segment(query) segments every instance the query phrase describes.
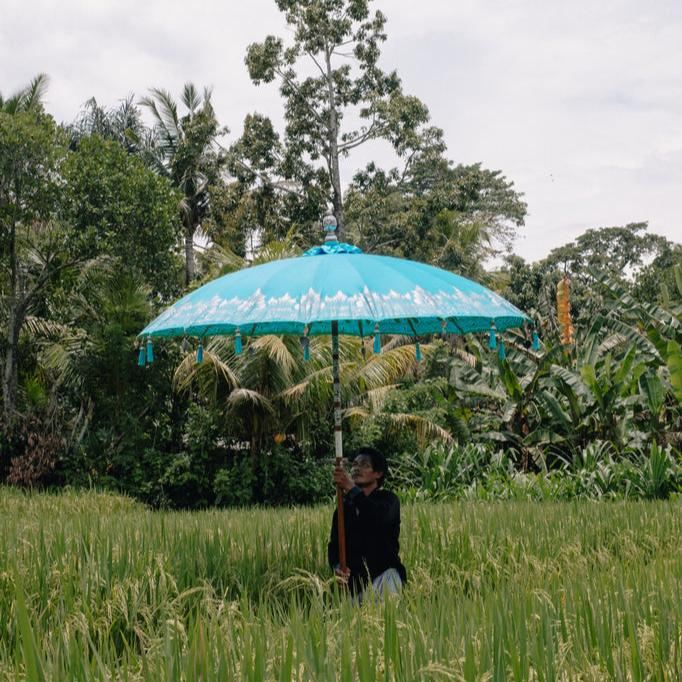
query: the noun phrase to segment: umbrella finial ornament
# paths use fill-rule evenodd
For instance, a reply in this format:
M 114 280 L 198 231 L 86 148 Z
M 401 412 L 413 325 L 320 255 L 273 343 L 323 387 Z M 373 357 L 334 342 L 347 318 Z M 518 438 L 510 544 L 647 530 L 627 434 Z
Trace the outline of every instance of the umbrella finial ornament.
M 422 361 L 422 353 L 421 351 L 419 342 L 417 340 L 415 348 L 415 355 L 417 363 Z
M 140 343 L 139 347 L 138 360 L 138 365 L 142 367 L 143 366 L 145 365 L 146 357 L 144 343 Z
M 489 335 L 489 349 L 494 350 L 497 348 L 496 329 L 494 321 L 491 321 L 491 329 Z
M 153 347 L 151 337 L 147 337 L 146 346 L 146 360 L 147 364 L 151 364 L 154 360 Z
M 325 242 L 334 242 L 338 241 L 336 236 L 337 222 L 336 218 L 333 214 L 329 214 L 324 216 L 323 221 L 323 229 L 325 233 Z
M 235 332 L 235 339 L 234 344 L 235 354 L 238 355 L 242 353 L 242 343 L 240 330 L 238 327 Z
M 201 339 L 200 338 L 197 350 L 196 361 L 198 363 L 202 363 L 203 361 L 203 343 Z
M 381 347 L 380 332 L 379 325 L 377 322 L 374 327 L 374 334 L 373 353 L 377 354 L 381 353 Z

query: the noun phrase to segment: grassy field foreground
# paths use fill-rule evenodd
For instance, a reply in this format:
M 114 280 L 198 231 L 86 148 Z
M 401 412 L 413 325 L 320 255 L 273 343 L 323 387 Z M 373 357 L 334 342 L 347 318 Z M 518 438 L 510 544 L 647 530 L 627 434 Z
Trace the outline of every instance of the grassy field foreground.
M 467 503 L 407 506 L 403 510 L 402 554 L 412 580 L 400 598 L 354 607 L 331 585 L 325 559 L 331 508 L 174 513 L 150 511 L 126 499 L 100 494 L 27 495 L 0 487 L 0 679 L 61 680 L 111 679 L 132 680 L 427 680 L 682 679 L 682 503 Z

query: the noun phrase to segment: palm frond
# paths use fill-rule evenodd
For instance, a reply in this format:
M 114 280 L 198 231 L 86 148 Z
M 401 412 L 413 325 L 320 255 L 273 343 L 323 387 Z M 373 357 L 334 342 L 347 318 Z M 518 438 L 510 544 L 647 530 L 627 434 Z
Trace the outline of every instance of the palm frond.
M 265 396 L 255 390 L 246 388 L 236 388 L 230 394 L 227 400 L 228 405 L 232 408 L 234 408 L 246 405 L 260 410 L 269 414 L 274 414 L 274 407 L 271 401 Z
M 68 325 L 62 324 L 56 321 L 28 315 L 25 319 L 23 331 L 27 332 L 30 336 L 48 338 L 66 336 L 74 330 Z
M 271 241 L 259 248 L 256 256 L 253 261 L 253 265 L 261 264 L 281 259 L 294 257 L 301 254 L 301 248 L 296 244 L 285 240 L 279 241 Z
M 201 103 L 201 98 L 198 93 L 194 84 L 188 81 L 183 87 L 182 98 L 183 103 L 193 115 Z
M 405 335 L 392 335 L 384 344 L 383 342 L 382 352 L 386 352 L 394 349 L 395 348 L 411 344 L 414 344 L 414 340 L 412 337 Z
M 46 93 L 49 83 L 49 78 L 45 73 L 41 73 L 32 79 L 28 86 L 23 88 L 5 100 L 0 95 L 0 110 L 10 114 L 38 109 L 42 107 L 42 101 Z
M 165 148 L 164 151 L 167 156 L 169 151 L 175 149 L 182 137 L 182 133 L 178 116 L 177 105 L 168 91 L 160 88 L 154 88 L 150 90 L 151 96 L 142 97 L 138 104 L 149 109 L 152 114 L 161 133 L 160 143 Z
M 454 347 L 453 351 L 455 356 L 456 356 L 461 360 L 468 366 L 472 368 L 476 367 L 477 359 L 476 355 L 473 354 L 460 347 Z
M 228 388 L 233 389 L 239 386 L 239 380 L 229 364 L 220 357 L 219 350 L 221 339 L 213 338 L 204 349 L 202 363 L 197 363 L 195 353 L 191 352 L 186 355 L 176 369 L 173 378 L 173 389 L 181 394 L 188 391 L 194 381 L 202 378 L 212 384 L 214 391 L 217 383 L 224 383 Z
M 302 398 L 306 392 L 314 387 L 318 387 L 322 385 L 327 387 L 327 392 L 331 392 L 332 372 L 332 366 L 326 365 L 307 374 L 305 378 L 281 392 L 277 397 L 285 400 L 296 400 Z M 313 355 L 313 349 L 311 343 L 311 355 Z
M 85 379 L 83 374 L 80 370 L 80 359 L 86 355 L 92 347 L 92 343 L 88 341 L 86 333 L 82 330 L 70 330 L 69 334 L 61 337 L 59 341 L 45 345 L 40 354 L 40 360 L 45 369 L 53 371 L 56 376 L 55 384 L 69 386 L 76 390 L 81 387 Z
M 369 390 L 394 383 L 405 376 L 417 366 L 414 347 L 410 344 L 386 350 L 380 354 L 371 356 L 366 363 L 359 365 L 350 380 L 356 382 L 361 390 Z M 422 345 L 422 353 L 425 355 L 433 351 L 433 345 Z
M 258 338 L 252 343 L 254 350 L 264 351 L 271 360 L 279 367 L 287 381 L 290 379 L 296 367 L 296 360 L 284 341 L 281 336 L 271 335 L 267 335 Z
M 213 242 L 201 255 L 202 263 L 206 273 L 199 284 L 204 284 L 211 280 L 223 275 L 243 269 L 246 265 L 244 259 L 229 249 Z M 198 232 L 200 237 L 207 238 L 206 234 L 199 228 Z
M 438 440 L 448 443 L 453 442 L 453 438 L 449 431 L 423 416 L 414 414 L 400 413 L 384 414 L 389 421 L 393 429 L 399 430 L 408 428 L 414 432 L 421 446 L 426 444 L 431 440 Z
M 44 73 L 39 73 L 30 83 L 23 94 L 22 101 L 22 108 L 25 110 L 29 110 L 41 105 L 49 84 L 49 77 Z
M 397 384 L 391 384 L 366 391 L 362 397 L 364 399 L 368 402 L 372 412 L 379 412 L 383 407 L 389 394 L 397 388 Z
M 351 420 L 363 420 L 368 418 L 372 416 L 372 413 L 366 407 L 360 406 L 352 406 L 342 411 L 342 418 Z

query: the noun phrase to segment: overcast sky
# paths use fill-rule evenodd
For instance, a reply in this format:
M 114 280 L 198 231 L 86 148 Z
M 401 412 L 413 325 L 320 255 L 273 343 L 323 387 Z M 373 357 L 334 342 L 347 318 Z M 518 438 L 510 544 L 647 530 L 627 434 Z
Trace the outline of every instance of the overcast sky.
M 682 0 L 377 0 L 374 5 L 389 16 L 382 65 L 399 71 L 406 92 L 419 96 L 430 108 L 433 123 L 444 129 L 449 155 L 456 163 L 482 162 L 486 168 L 499 169 L 524 193 L 530 211 L 515 250 L 529 260 L 535 260 L 589 228 L 649 220 L 650 230 L 682 242 Z M 185 81 L 214 86 L 213 99 L 220 121 L 238 136 L 245 113 L 258 110 L 281 122 L 281 105 L 276 86 L 253 86 L 243 63 L 246 46 L 268 34 L 286 35 L 285 24 L 273 0 L 196 0 L 190 3 L 165 0 L 2 0 L 0 16 L 0 92 L 7 96 L 42 71 L 51 77 L 46 107 L 60 121 L 73 121 L 84 101 L 93 96 L 102 104 L 113 105 L 133 91 L 137 96 L 158 85 L 178 94 Z M 345 181 L 368 160 L 367 151 L 344 166 Z M 371 151 L 383 165 L 392 163 L 388 151 L 378 146 Z

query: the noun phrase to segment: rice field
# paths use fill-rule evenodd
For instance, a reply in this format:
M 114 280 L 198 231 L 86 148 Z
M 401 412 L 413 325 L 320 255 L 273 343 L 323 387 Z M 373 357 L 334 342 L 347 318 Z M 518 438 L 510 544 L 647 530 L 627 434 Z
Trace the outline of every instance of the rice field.
M 401 596 L 355 606 L 332 584 L 326 564 L 326 544 L 332 508 L 222 511 L 182 513 L 152 511 L 124 498 L 94 493 L 31 495 L 0 487 L 0 680 L 344 680 L 682 680 L 682 502 L 413 504 L 403 507 L 402 555 L 411 581 Z

